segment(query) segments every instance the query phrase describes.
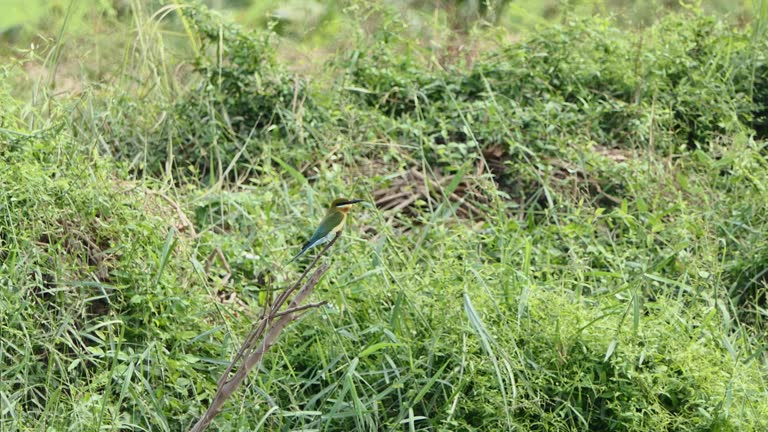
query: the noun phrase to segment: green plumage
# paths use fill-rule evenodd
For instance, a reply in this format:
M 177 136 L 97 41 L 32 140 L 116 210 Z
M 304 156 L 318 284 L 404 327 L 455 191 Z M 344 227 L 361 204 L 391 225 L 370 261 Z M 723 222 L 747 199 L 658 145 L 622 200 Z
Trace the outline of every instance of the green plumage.
M 319 242 L 325 238 L 330 234 L 334 234 L 342 228 L 346 217 L 346 215 L 340 211 L 333 209 L 328 212 L 318 227 L 310 238 L 304 245 L 302 249 L 302 252 L 310 248 L 325 242 Z
M 300 252 L 287 263 L 289 263 L 295 260 L 311 248 L 325 243 L 331 240 L 335 234 L 342 229 L 346 218 L 346 212 L 349 206 L 360 201 L 355 199 L 351 200 L 342 198 L 333 201 L 328 211 L 318 227 L 310 238 L 303 246 Z

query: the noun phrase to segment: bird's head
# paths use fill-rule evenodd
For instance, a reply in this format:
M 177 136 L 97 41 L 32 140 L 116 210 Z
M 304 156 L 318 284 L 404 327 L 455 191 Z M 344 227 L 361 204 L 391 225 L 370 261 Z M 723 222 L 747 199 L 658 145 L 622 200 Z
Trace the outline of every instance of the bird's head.
M 360 199 L 337 198 L 333 201 L 330 206 L 330 210 L 338 210 L 344 213 L 348 212 L 352 205 L 364 201 Z

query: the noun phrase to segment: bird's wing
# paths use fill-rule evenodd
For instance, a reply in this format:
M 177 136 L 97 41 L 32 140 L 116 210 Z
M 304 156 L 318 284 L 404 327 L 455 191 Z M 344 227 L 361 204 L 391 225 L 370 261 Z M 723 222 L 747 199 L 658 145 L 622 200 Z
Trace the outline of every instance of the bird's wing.
M 337 231 L 333 230 L 333 228 L 343 223 L 345 215 L 340 212 L 334 212 L 328 214 L 321 222 L 320 226 L 316 230 L 307 242 L 302 247 L 301 251 L 288 262 L 288 263 L 292 262 L 300 256 L 304 254 L 307 250 L 331 240 Z
M 334 228 L 340 225 L 346 216 L 342 213 L 337 211 L 329 213 L 321 222 L 319 226 L 304 246 L 303 249 L 308 249 L 323 243 L 329 239 L 328 235 L 332 236 L 335 232 Z

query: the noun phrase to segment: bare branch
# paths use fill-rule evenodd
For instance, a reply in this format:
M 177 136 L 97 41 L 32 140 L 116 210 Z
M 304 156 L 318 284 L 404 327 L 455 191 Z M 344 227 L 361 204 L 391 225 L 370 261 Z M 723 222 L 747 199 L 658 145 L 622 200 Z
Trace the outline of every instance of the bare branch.
M 294 307 L 281 312 L 276 313 L 273 317 L 275 318 L 280 317 L 287 314 L 291 314 L 297 312 L 313 308 L 316 308 L 327 304 L 327 300 L 315 303 L 311 303 L 301 306 Z
M 303 311 L 323 305 L 325 301 L 303 305 L 301 304 L 312 292 L 314 288 L 330 266 L 327 262 L 319 266 L 309 277 L 304 285 L 296 292 L 302 281 L 322 256 L 340 237 L 340 233 L 337 234 L 316 257 L 293 285 L 285 289 L 271 306 L 265 310 L 260 319 L 253 327 L 224 373 L 218 381 L 218 388 L 210 405 L 203 415 L 192 428 L 189 432 L 203 432 L 219 412 L 226 401 L 242 383 L 248 374 L 256 365 L 260 363 L 265 353 L 274 345 L 283 329 L 291 322 L 303 315 Z M 282 306 L 295 291 L 296 293 L 286 309 L 281 311 Z M 229 376 L 236 367 L 234 374 Z

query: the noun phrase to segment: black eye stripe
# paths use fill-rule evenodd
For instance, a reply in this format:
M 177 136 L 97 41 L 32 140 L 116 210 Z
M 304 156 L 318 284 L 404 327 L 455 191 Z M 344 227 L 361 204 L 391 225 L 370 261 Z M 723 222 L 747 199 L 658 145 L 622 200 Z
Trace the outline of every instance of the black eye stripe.
M 353 204 L 357 203 L 362 202 L 362 200 L 356 199 L 354 200 L 344 201 L 336 204 L 336 207 L 344 206 Z

